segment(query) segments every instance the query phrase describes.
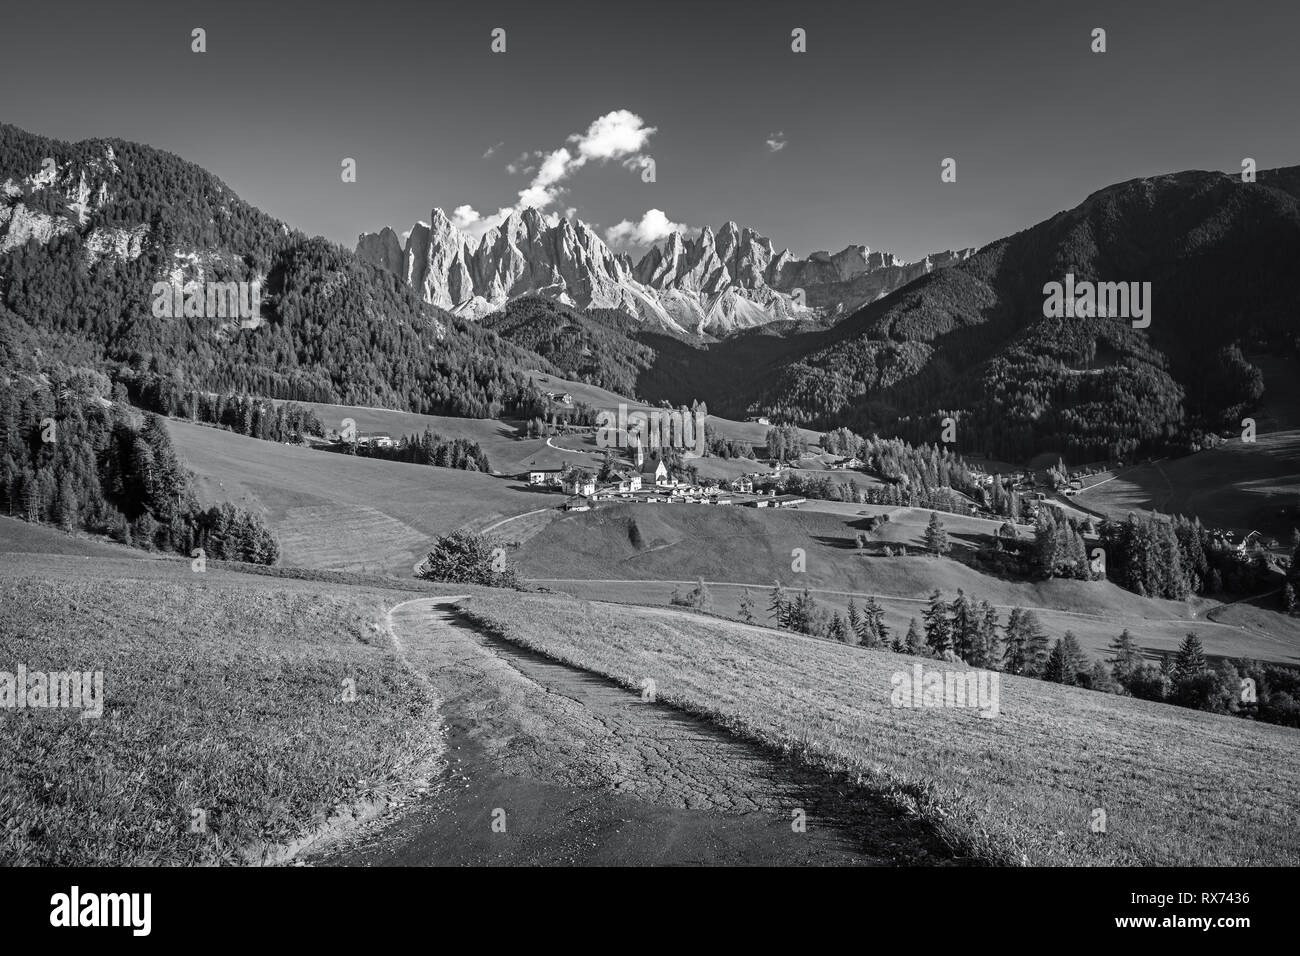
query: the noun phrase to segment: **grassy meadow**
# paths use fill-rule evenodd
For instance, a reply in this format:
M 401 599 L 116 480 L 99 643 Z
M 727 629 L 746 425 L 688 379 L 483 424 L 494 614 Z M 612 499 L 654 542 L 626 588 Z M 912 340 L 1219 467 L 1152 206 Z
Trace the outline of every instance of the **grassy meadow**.
M 1282 509 L 1300 507 L 1300 430 L 1260 432 L 1254 444 L 1231 438 L 1218 448 L 1176 459 L 1169 459 L 1121 470 L 1115 479 L 1094 485 L 1075 496 L 1080 504 L 1119 520 L 1132 511 L 1148 511 L 1199 516 L 1205 526 L 1233 530 L 1239 537 L 1253 530 L 1277 539 L 1289 552 L 1291 530 L 1300 523 L 1300 511 L 1283 514 Z
M 887 610 L 889 627 L 905 630 L 911 617 L 918 616 L 935 587 L 951 600 L 958 589 L 999 607 L 1003 621 L 1013 606 L 1033 608 L 1053 639 L 1071 629 L 1089 654 L 1106 657 L 1108 644 L 1127 626 L 1139 644 L 1152 653 L 1175 649 L 1189 631 L 1197 633 L 1209 654 L 1300 663 L 1300 631 L 1278 613 L 1258 608 L 1250 617 L 1241 609 L 1219 614 L 1213 601 L 1197 598 L 1184 602 L 1144 598 L 1110 583 L 1067 580 L 1012 580 L 996 577 L 952 559 L 921 555 L 921 538 L 930 513 L 919 509 L 852 506 L 823 510 L 776 510 L 694 505 L 619 505 L 555 517 L 542 533 L 527 538 L 516 555 L 522 575 L 542 586 L 590 598 L 641 604 L 668 603 L 674 586 L 703 577 L 713 591 L 715 613 L 735 617 L 746 585 L 762 617 L 774 579 L 789 589 L 809 587 L 819 602 L 844 611 L 851 596 L 875 595 Z M 864 512 L 891 514 L 891 521 L 868 535 L 874 551 L 884 544 L 907 546 L 910 555 L 890 557 L 858 551 L 853 544 Z M 998 524 L 981 519 L 943 516 L 955 550 L 969 549 L 976 534 L 992 534 Z M 802 573 L 791 570 L 796 547 L 804 550 Z
M 415 562 L 425 554 L 433 538 L 467 524 L 481 526 L 506 517 L 562 504 L 562 496 L 529 490 L 524 483 L 471 472 L 354 457 L 253 439 L 218 429 L 175 420 L 167 423 L 178 453 L 195 475 L 205 503 L 224 501 L 260 512 L 280 540 L 282 565 L 380 572 L 408 576 Z
M 959 850 L 994 863 L 1045 865 L 1293 865 L 1300 863 L 1300 731 L 1002 675 L 999 716 L 989 719 L 960 708 L 905 709 L 891 707 L 892 674 L 910 669 L 916 658 L 862 650 L 668 609 L 642 610 L 549 597 L 474 596 L 462 605 L 469 617 L 515 643 L 612 678 L 633 690 L 652 677 L 659 699 L 710 718 L 730 730 L 824 769 L 847 772 L 889 800 L 937 825 Z M 1105 832 L 1094 832 L 1097 809 L 1105 812 Z
M 78 711 L 25 709 L 0 713 L 0 751 L 11 756 L 0 764 L 0 865 L 182 865 L 257 862 L 267 847 L 284 846 L 323 827 L 334 809 L 383 799 L 415 766 L 437 758 L 436 701 L 401 663 L 382 623 L 386 609 L 408 595 L 219 571 L 193 575 L 185 561 L 120 560 L 112 565 L 113 577 L 87 577 L 79 558 L 5 561 L 0 586 L 0 670 L 103 671 L 104 709 L 101 719 L 81 719 Z M 355 699 L 345 703 L 345 681 L 354 681 Z

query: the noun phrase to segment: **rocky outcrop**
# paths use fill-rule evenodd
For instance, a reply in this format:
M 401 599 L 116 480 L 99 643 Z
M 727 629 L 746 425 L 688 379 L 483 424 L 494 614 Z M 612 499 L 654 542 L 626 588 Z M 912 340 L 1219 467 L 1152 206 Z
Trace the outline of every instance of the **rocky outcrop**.
M 60 236 L 75 233 L 82 235 L 84 255 L 88 265 L 105 258 L 138 259 L 144 248 L 150 226 L 142 224 L 130 229 L 119 227 L 87 227 L 93 215 L 111 200 L 111 179 L 121 172 L 111 147 L 105 144 L 100 154 L 78 164 L 60 164 L 50 159 L 24 176 L 0 181 L 0 252 L 7 252 L 34 240 L 43 246 Z

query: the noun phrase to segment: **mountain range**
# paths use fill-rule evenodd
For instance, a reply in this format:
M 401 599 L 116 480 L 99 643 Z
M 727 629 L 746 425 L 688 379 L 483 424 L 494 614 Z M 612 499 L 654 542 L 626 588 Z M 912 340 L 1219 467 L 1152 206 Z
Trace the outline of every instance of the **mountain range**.
M 678 333 L 720 335 L 781 320 L 840 317 L 926 274 L 967 259 L 975 250 L 939 253 L 912 263 L 858 244 L 833 255 L 820 251 L 800 260 L 786 250 L 778 252 L 769 238 L 729 221 L 715 232 L 707 226 L 695 238 L 676 231 L 634 263 L 626 253 L 614 253 L 589 225 L 577 218 L 548 217 L 531 207 L 515 213 L 476 240 L 458 229 L 440 208 L 434 208 L 429 223 L 417 222 L 407 234 L 405 246 L 391 227 L 358 237 L 357 256 L 400 276 L 427 302 L 456 314 L 480 318 L 523 296 L 540 295 L 575 307 L 619 310 L 650 325 Z
M 1300 243 L 1300 167 L 1261 170 L 1253 183 L 1223 172 L 1185 171 L 1102 187 L 1074 207 L 979 249 L 910 263 L 860 247 L 795 260 L 752 231 L 732 226 L 669 239 L 635 263 L 610 249 L 586 224 L 524 211 L 473 243 L 438 212 L 403 243 L 391 229 L 362 239 L 356 252 L 304 235 L 243 201 L 213 174 L 164 151 L 114 138 L 65 143 L 0 124 L 0 370 L 56 378 L 90 367 L 146 407 L 174 412 L 198 390 L 487 418 L 530 417 L 541 405 L 531 371 L 582 380 L 653 402 L 705 400 L 711 412 L 934 442 L 945 417 L 958 421 L 959 448 L 1015 462 L 1057 453 L 1075 462 L 1197 448 L 1257 413 L 1266 385 L 1264 369 L 1293 378 L 1300 353 L 1300 291 L 1291 276 Z M 1150 283 L 1151 323 L 1139 329 L 1124 317 L 1056 318 L 1044 314 L 1044 290 L 1071 274 L 1081 282 Z M 159 319 L 149 308 L 156 283 L 213 281 L 261 284 L 259 322 L 190 315 Z

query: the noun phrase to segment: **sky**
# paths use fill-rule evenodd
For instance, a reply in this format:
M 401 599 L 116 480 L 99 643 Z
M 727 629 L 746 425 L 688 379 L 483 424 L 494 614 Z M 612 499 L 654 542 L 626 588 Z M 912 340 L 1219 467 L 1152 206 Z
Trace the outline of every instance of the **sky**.
M 798 3 L 708 2 L 492 2 L 169 2 L 61 0 L 56 4 L 7 4 L 0 72 L 0 120 L 59 140 L 117 136 L 169 150 L 212 171 L 249 202 L 304 231 L 354 247 L 358 234 L 390 225 L 402 234 L 438 206 L 477 231 L 529 200 L 553 215 L 576 214 L 619 248 L 638 253 L 675 224 L 693 230 L 734 220 L 798 255 L 862 244 L 913 259 L 930 252 L 980 245 L 1030 226 L 1114 182 L 1187 169 L 1238 170 L 1247 155 L 1262 169 L 1299 164 L 1300 4 L 1273 0 L 1090 3 L 802 0 Z M 941 182 L 941 162 L 956 160 L 956 182 Z M 206 30 L 206 53 L 191 51 L 194 28 Z M 1106 53 L 1092 53 L 1094 28 L 1106 30 Z M 791 50 L 795 28 L 806 30 L 806 53 Z M 343 159 L 356 161 L 356 182 L 342 182 Z M 505 29 L 505 53 L 491 51 L 496 28 Z

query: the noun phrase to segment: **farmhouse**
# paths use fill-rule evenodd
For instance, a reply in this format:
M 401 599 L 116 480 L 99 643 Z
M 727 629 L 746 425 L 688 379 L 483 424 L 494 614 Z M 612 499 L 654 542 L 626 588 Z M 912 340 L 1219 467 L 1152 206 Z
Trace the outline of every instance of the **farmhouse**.
M 753 482 L 751 478 L 747 476 L 741 476 L 730 482 L 731 491 L 748 494 L 753 493 Z
M 770 506 L 779 508 L 784 507 L 794 507 L 800 504 L 805 503 L 807 499 L 804 497 L 792 494 L 782 494 L 769 497 Z
M 628 493 L 641 490 L 642 486 L 642 478 L 640 474 L 621 474 L 615 476 L 616 484 L 616 490 L 621 493 Z
M 564 506 L 566 511 L 586 511 L 590 510 L 591 506 L 590 500 L 584 496 L 571 497 L 566 501 Z
M 538 485 L 557 484 L 560 482 L 562 473 L 560 469 L 536 469 L 530 470 L 527 474 L 527 480 L 530 485 Z
M 594 478 L 579 472 L 573 474 L 563 482 L 563 490 L 568 494 L 572 495 L 589 496 L 595 494 L 596 483 Z
M 363 432 L 357 434 L 356 443 L 360 445 L 389 448 L 387 447 L 394 447 L 395 443 L 390 434 L 385 432 Z

